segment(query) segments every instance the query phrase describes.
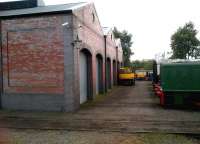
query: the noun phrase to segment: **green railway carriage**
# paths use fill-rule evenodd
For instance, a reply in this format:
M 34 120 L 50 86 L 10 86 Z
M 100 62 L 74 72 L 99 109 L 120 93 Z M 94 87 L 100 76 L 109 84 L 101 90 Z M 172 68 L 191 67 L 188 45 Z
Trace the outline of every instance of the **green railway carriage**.
M 160 70 L 161 84 L 162 89 L 164 93 L 164 105 L 175 105 L 192 104 L 192 103 L 200 101 L 200 62 L 181 62 L 179 63 L 169 63 L 161 64 Z

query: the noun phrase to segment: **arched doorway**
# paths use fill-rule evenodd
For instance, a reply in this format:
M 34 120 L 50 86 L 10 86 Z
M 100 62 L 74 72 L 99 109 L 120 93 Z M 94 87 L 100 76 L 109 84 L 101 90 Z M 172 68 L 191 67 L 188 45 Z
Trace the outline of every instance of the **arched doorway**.
M 117 85 L 117 65 L 115 60 L 113 60 L 113 84 L 116 85 Z
M 117 75 L 119 73 L 119 69 L 121 68 L 120 63 L 118 60 L 117 65 Z M 117 85 L 119 82 L 119 77 L 117 76 Z
M 106 67 L 107 71 L 106 69 L 106 75 L 107 79 L 106 77 L 107 83 L 107 88 L 110 89 L 111 89 L 111 62 L 110 58 L 107 58 L 106 62 L 107 60 L 106 65 L 107 63 Z
M 90 52 L 86 49 L 84 49 L 80 51 L 79 62 L 79 68 L 80 84 L 80 104 L 83 104 L 84 103 L 92 97 L 92 56 Z
M 99 54 L 97 54 L 96 59 L 96 93 L 97 95 L 103 93 L 103 57 Z

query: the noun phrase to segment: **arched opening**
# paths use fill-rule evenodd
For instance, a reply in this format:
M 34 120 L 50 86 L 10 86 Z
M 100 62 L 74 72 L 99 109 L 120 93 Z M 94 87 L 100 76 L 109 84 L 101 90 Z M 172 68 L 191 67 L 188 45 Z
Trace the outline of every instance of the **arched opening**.
M 115 60 L 113 60 L 113 84 L 116 85 L 117 85 L 117 65 Z
M 84 103 L 88 100 L 92 98 L 92 56 L 90 52 L 86 49 L 84 49 L 80 51 L 79 60 L 79 67 L 80 83 L 80 104 Z
M 107 71 L 106 69 L 106 75 L 107 79 L 106 77 L 107 83 L 107 88 L 110 89 L 111 89 L 111 62 L 110 58 L 107 58 L 106 62 L 107 60 L 106 65 L 107 63 L 106 67 Z
M 102 94 L 103 92 L 103 57 L 99 54 L 97 54 L 96 59 L 96 92 L 97 96 L 98 94 Z

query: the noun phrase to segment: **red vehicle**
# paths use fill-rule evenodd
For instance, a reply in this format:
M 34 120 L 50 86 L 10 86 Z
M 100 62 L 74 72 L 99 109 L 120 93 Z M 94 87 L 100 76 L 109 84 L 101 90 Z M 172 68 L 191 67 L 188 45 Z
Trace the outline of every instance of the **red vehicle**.
M 155 95 L 157 95 L 160 99 L 160 104 L 163 105 L 164 105 L 164 94 L 162 89 L 160 85 L 158 84 L 154 84 L 154 89 Z

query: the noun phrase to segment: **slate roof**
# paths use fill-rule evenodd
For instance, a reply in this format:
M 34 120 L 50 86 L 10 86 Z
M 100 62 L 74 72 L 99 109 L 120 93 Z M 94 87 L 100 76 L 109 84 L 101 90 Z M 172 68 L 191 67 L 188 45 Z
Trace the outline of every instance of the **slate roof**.
M 74 10 L 84 6 L 88 4 L 87 2 L 80 2 L 78 3 L 71 3 L 59 5 L 40 6 L 32 8 L 19 9 L 15 10 L 0 11 L 0 18 L 11 17 L 26 15 L 35 15 L 39 14 L 54 13 L 71 12 Z
M 13 1 L 7 1 L 1 2 L 0 0 L 0 11 L 11 10 L 15 9 L 19 9 L 30 8 L 37 7 L 37 0 L 15 0 Z

